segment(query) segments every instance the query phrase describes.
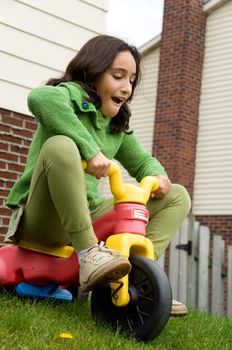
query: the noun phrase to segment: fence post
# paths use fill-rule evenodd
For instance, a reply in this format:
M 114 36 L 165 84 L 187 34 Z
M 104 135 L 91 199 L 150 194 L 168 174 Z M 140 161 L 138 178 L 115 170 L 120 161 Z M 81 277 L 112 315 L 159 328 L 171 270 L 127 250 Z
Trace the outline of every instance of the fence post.
M 222 276 L 222 268 L 224 261 L 224 245 L 225 247 L 224 241 L 223 241 L 221 236 L 215 235 L 214 234 L 213 245 L 213 256 L 212 277 L 212 297 L 211 310 L 213 314 L 217 314 L 222 315 L 224 314 L 224 282 Z
M 170 245 L 170 249 L 169 268 L 169 274 L 168 272 L 170 282 L 172 289 L 173 298 L 176 299 L 178 299 L 178 285 L 179 257 L 179 253 L 177 249 L 176 250 L 176 245 L 179 244 L 180 229 L 179 229 L 172 239 Z
M 173 238 L 171 242 L 170 248 L 169 271 L 169 279 L 172 287 L 173 297 L 179 300 L 184 303 L 187 303 L 188 288 L 189 288 L 188 284 L 189 280 L 188 275 L 188 247 L 189 231 L 192 231 L 191 224 L 192 221 L 188 218 L 186 218 L 179 229 L 176 234 Z
M 194 216 L 192 215 L 190 224 L 189 237 L 189 241 L 192 241 L 192 253 L 188 258 L 188 290 L 187 305 L 193 307 L 197 308 L 197 297 L 198 281 L 197 270 L 198 272 L 199 246 L 199 233 L 200 223 L 196 221 L 194 221 Z
M 227 316 L 232 317 L 232 246 L 229 246 L 228 249 L 228 264 L 227 275 L 228 279 L 227 300 Z
M 198 308 L 204 310 L 208 311 L 208 280 L 209 282 L 208 276 L 209 254 L 209 241 L 210 235 L 209 228 L 206 226 L 202 225 L 201 227 L 200 225 L 199 238 L 199 254 L 198 275 L 198 294 L 197 292 L 198 300 Z
M 188 254 L 186 250 L 180 249 L 179 252 L 179 261 L 178 282 L 178 300 L 186 304 L 187 302 L 187 272 Z M 180 230 L 179 243 L 180 245 L 184 245 L 188 244 L 188 230 L 189 220 L 190 219 L 186 218 L 181 226 Z

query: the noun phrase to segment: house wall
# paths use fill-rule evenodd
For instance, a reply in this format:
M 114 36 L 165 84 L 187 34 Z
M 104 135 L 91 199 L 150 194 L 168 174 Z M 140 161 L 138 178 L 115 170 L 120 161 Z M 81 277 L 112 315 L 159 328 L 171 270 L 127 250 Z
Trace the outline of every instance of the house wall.
M 204 63 L 202 75 L 201 96 L 199 115 L 199 121 L 197 145 L 193 205 L 193 211 L 195 215 L 228 215 L 232 216 L 232 179 L 231 175 L 232 171 L 232 103 L 231 93 L 232 81 L 232 43 L 231 39 L 232 25 L 232 1 L 228 1 L 208 15 L 206 29 Z
M 227 247 L 232 244 L 232 184 L 231 175 L 232 165 L 231 116 L 232 112 L 231 95 L 232 78 L 231 69 L 232 50 L 231 41 L 231 26 L 232 0 L 211 0 L 201 9 L 199 1 L 186 2 L 187 9 L 184 9 L 183 2 L 177 0 L 173 1 L 165 0 L 164 26 L 162 35 L 160 55 L 159 84 L 157 97 L 156 120 L 154 138 L 154 153 L 158 154 L 172 178 L 185 185 L 188 189 L 193 199 L 192 211 L 200 223 L 208 226 L 212 237 L 215 234 L 222 235 Z M 194 16 L 194 9 L 198 11 Z
M 208 226 L 210 230 L 211 237 L 215 234 L 222 235 L 227 247 L 232 244 L 232 180 L 231 176 L 232 166 L 232 141 L 231 137 L 232 127 L 232 104 L 231 100 L 232 72 L 231 66 L 232 58 L 231 29 L 232 31 L 232 1 L 221 0 L 208 2 L 204 9 L 207 16 L 204 63 L 202 76 L 201 97 L 199 112 L 199 124 L 197 144 L 193 203 L 193 212 L 201 223 Z
M 225 257 L 223 263 L 227 267 L 227 252 L 232 243 L 232 182 L 231 178 L 232 154 L 231 131 L 232 119 L 231 88 L 232 84 L 231 65 L 232 44 L 231 39 L 231 22 L 232 0 L 209 0 L 203 8 L 198 0 L 185 1 L 171 0 L 165 0 L 164 23 L 161 44 L 160 56 L 159 85 L 157 97 L 156 120 L 154 138 L 154 151 L 158 153 L 168 168 L 172 178 L 185 185 L 188 189 L 193 199 L 192 211 L 198 221 L 210 229 L 210 246 L 209 253 L 211 259 L 213 252 L 212 247 L 214 234 L 221 235 L 225 243 Z M 211 272 L 208 280 L 211 280 Z M 226 277 L 223 281 L 226 285 Z M 227 297 L 225 288 L 225 300 Z
M 64 1 L 48 0 L 6 0 L 1 4 L 0 19 L 0 103 L 0 107 L 25 114 L 30 114 L 27 108 L 26 101 L 26 97 L 31 89 L 43 83 L 51 77 L 60 75 L 64 70 L 67 64 L 81 46 L 89 39 L 98 34 L 106 32 L 106 22 L 107 0 L 86 1 L 78 0 L 68 0 Z
M 142 53 L 142 65 L 141 63 L 142 78 L 140 83 L 138 86 L 131 104 L 132 115 L 130 123 L 131 127 L 135 132 L 145 150 L 152 153 L 153 144 L 153 140 L 155 117 L 156 101 L 157 100 L 153 97 L 157 95 L 158 77 L 159 66 L 160 50 L 159 46 L 155 49 L 153 48 L 157 45 L 159 45 L 160 37 L 156 37 L 152 45 L 153 49 L 148 53 L 143 53 L 143 49 L 141 49 Z
M 26 103 L 27 95 L 31 89 L 42 84 L 51 77 L 59 76 L 64 70 L 67 64 L 83 44 L 94 35 L 106 33 L 106 15 L 108 4 L 108 0 L 48 0 L 5 0 L 1 3 L 0 18 L 0 146 L 0 242 L 2 242 L 8 226 L 11 210 L 7 208 L 5 202 L 10 189 L 23 172 L 31 139 L 36 126 L 36 120 L 28 111 Z
M 180 41 L 180 37 L 177 31 L 173 32 L 173 28 L 178 28 L 177 17 L 175 17 L 175 25 L 169 27 L 165 35 L 173 35 L 172 39 L 169 37 L 171 47 L 169 53 L 165 53 L 161 65 L 165 64 L 166 71 L 171 67 L 172 73 L 176 73 L 173 77 L 161 75 L 160 80 L 159 93 L 163 91 L 163 102 L 158 102 L 166 121 L 157 128 L 157 122 L 155 128 L 155 144 L 154 153 L 164 164 L 171 176 L 188 187 L 193 195 L 193 213 L 197 215 L 197 219 L 210 227 L 211 232 L 224 235 L 227 240 L 231 240 L 232 225 L 231 204 L 231 140 L 228 136 L 231 132 L 231 100 L 229 96 L 231 83 L 231 47 L 230 43 L 231 13 L 231 0 L 214 0 L 208 2 L 204 9 L 206 16 L 206 27 L 204 56 L 202 76 L 191 75 L 193 79 L 200 80 L 201 101 L 196 102 L 195 97 L 186 94 L 186 101 L 181 94 L 186 88 L 180 89 L 182 83 L 179 76 L 186 67 L 182 67 L 180 63 L 185 59 L 188 52 L 192 58 L 193 44 L 184 54 L 179 43 L 182 55 L 174 61 L 175 40 Z M 25 102 L 27 94 L 33 85 L 32 79 L 27 87 L 19 82 L 25 75 L 28 80 L 31 75 L 28 69 L 21 75 L 23 63 L 27 67 L 31 63 L 40 69 L 50 69 L 59 75 L 70 56 L 75 50 L 66 44 L 58 44 L 51 38 L 46 40 L 39 35 L 30 32 L 13 20 L 7 10 L 16 10 L 12 6 L 25 6 L 35 13 L 41 12 L 58 20 L 59 24 L 67 21 L 68 25 L 73 24 L 71 18 L 75 11 L 71 11 L 69 19 L 67 12 L 65 21 L 60 19 L 62 12 L 59 5 L 55 1 L 13 1 L 5 0 L 1 8 L 0 19 L 1 32 L 0 41 L 0 62 L 5 63 L 0 65 L 0 77 L 4 77 L 4 70 L 15 70 L 10 80 L 0 79 L 0 239 L 6 232 L 9 219 L 10 211 L 5 205 L 5 200 L 10 188 L 23 171 L 27 152 L 36 122 L 33 117 L 21 114 L 28 113 Z M 149 151 L 151 146 L 153 135 L 152 114 L 157 106 L 156 98 L 159 69 L 160 47 L 158 39 L 152 50 L 148 51 L 144 48 L 142 61 L 143 79 L 131 106 L 133 116 L 130 124 L 141 140 L 144 147 Z M 174 127 L 168 121 L 178 115 L 180 107 L 191 99 L 195 102 L 187 108 L 199 111 L 199 126 L 197 135 L 195 123 L 179 134 L 174 133 Z M 84 6 L 93 5 L 94 13 L 104 15 L 107 8 L 106 1 L 84 1 Z M 181 156 L 187 163 L 176 162 L 176 146 L 180 137 L 188 139 L 186 147 L 182 143 L 182 148 L 187 152 Z M 39 85 L 51 75 L 42 77 L 39 73 L 36 78 Z M 192 14 L 182 12 L 178 20 L 182 21 Z M 213 157 L 215 157 L 220 166 L 220 180 L 217 171 Z M 174 173 L 178 170 L 187 175 L 185 180 Z M 191 44 L 191 25 L 185 42 Z M 177 99 L 179 104 L 174 110 L 168 109 Z M 33 17 L 19 16 L 22 22 Z M 188 173 L 190 167 L 193 171 L 190 182 Z M 83 1 L 70 1 L 70 6 Z M 196 172 L 192 162 L 196 157 Z M 88 28 L 89 33 L 96 34 L 93 29 Z M 207 186 L 204 187 L 204 180 L 207 176 Z M 194 154 L 197 136 L 199 140 Z M 204 40 L 201 31 L 200 40 Z M 168 81 L 172 82 L 167 88 Z M 209 154 L 212 146 L 213 153 Z M 191 60 L 188 65 L 191 69 Z M 220 186 L 215 188 L 214 183 Z M 8 59 L 4 61 L 6 54 Z M 207 189 L 207 201 L 205 192 Z M 170 142 L 173 137 L 174 143 Z M 174 2 L 181 5 L 179 1 Z M 54 58 L 52 52 L 56 53 Z M 172 94 L 170 88 L 174 89 Z M 50 66 L 53 61 L 54 66 Z
M 161 159 L 172 179 L 185 185 L 193 197 L 193 212 L 201 222 L 209 227 L 212 234 L 222 234 L 226 240 L 232 239 L 232 183 L 231 176 L 232 158 L 231 119 L 232 107 L 230 93 L 232 81 L 231 68 L 232 55 L 230 35 L 231 31 L 232 0 L 212 0 L 200 9 L 201 16 L 205 16 L 205 27 L 201 28 L 202 18 L 195 16 L 194 21 L 190 22 L 193 7 L 189 9 L 189 13 L 184 10 L 181 2 L 166 1 L 170 6 L 170 14 L 172 18 L 167 19 L 169 26 L 165 33 L 165 22 L 162 37 L 168 36 L 168 42 L 162 41 L 157 41 L 155 47 L 151 43 L 144 46 L 142 63 L 145 67 L 148 61 L 154 57 L 154 51 L 160 58 L 160 49 L 162 57 L 159 71 L 159 61 L 153 58 L 153 64 L 156 68 L 153 74 L 160 75 L 158 97 L 156 89 L 153 99 L 158 101 L 154 104 L 157 105 L 154 141 L 154 155 Z M 142 99 L 136 97 L 132 105 L 133 119 L 136 114 L 136 109 L 142 108 L 144 104 Z M 145 74 L 143 84 L 144 88 L 148 90 L 147 77 Z M 193 34 L 195 26 L 200 27 L 198 34 Z M 198 56 L 194 53 L 195 45 L 198 45 Z M 187 19 L 190 27 L 185 27 L 183 22 Z M 175 6 L 179 10 L 180 18 L 175 13 Z M 186 37 L 180 36 L 186 28 Z M 178 150 L 178 144 L 182 144 L 182 150 Z M 185 123 L 190 123 L 193 117 L 190 127 Z M 200 20 L 200 26 L 195 20 Z M 165 19 L 169 14 L 169 12 L 165 14 Z M 159 115 L 161 120 L 157 122 Z M 194 36 L 198 35 L 195 41 Z

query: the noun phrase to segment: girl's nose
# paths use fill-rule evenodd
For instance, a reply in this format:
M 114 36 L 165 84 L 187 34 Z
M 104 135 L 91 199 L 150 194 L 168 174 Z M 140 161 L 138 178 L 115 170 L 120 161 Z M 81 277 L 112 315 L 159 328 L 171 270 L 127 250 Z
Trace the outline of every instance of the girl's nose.
M 130 95 L 132 91 L 132 87 L 130 82 L 126 82 L 122 85 L 121 90 L 121 91 L 123 94 L 127 94 Z

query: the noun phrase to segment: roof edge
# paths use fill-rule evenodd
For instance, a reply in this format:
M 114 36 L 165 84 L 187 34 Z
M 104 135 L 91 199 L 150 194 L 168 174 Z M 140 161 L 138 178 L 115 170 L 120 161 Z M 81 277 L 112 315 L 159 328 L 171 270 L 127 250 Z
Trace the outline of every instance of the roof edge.
M 226 3 L 230 1 L 231 0 L 210 0 L 210 2 L 209 0 L 206 4 L 205 3 L 203 8 L 205 13 L 208 14 L 209 14 Z
M 152 50 L 156 48 L 160 45 L 161 38 L 161 34 L 159 34 L 159 35 L 150 40 L 140 47 L 139 48 L 139 52 L 140 52 L 142 56 L 147 54 L 148 53 Z

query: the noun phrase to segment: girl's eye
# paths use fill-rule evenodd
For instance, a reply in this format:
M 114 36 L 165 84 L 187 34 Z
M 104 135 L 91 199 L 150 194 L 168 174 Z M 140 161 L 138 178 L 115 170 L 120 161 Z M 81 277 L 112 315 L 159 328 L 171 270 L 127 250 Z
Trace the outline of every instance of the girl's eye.
M 117 80 L 119 80 L 123 77 L 119 76 L 114 75 L 113 77 Z
M 113 78 L 117 80 L 123 79 L 123 76 L 115 75 L 113 75 Z M 129 82 L 131 86 L 132 85 L 134 84 L 134 80 L 130 80 Z

